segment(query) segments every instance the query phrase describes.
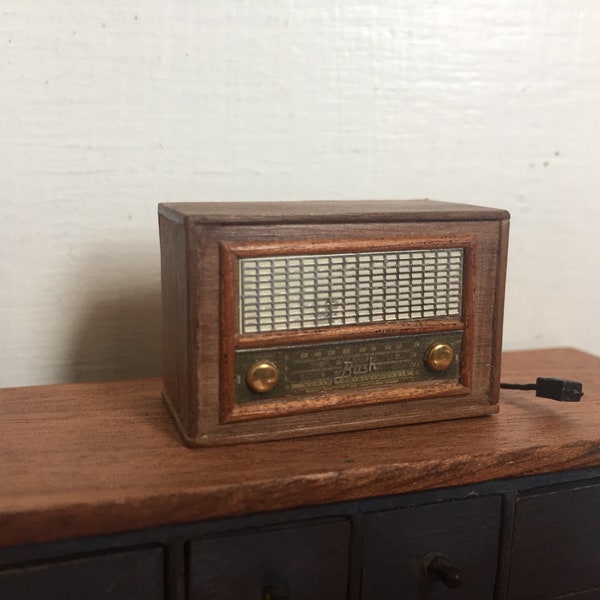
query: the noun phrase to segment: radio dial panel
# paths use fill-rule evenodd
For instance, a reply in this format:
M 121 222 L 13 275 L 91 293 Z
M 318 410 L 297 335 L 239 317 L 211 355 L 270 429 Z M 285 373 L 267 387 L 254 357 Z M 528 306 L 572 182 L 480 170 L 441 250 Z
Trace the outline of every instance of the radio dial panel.
M 317 395 L 322 399 L 324 394 L 333 393 L 349 388 L 393 386 L 399 394 L 397 385 L 418 382 L 431 385 L 441 381 L 445 383 L 459 383 L 462 331 L 397 336 L 384 338 L 372 338 L 328 343 L 258 349 L 240 350 L 236 351 L 235 385 L 235 401 L 237 405 L 281 399 L 288 404 L 294 400 L 306 401 L 306 396 Z M 270 377 L 271 386 L 256 385 L 257 371 L 263 373 L 278 372 L 279 378 Z M 429 367 L 429 360 L 436 360 L 436 368 Z

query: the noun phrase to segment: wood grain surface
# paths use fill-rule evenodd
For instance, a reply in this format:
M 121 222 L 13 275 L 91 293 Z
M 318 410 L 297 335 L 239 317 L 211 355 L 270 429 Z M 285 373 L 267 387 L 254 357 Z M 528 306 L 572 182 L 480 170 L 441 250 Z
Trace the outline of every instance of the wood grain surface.
M 398 222 L 433 220 L 495 220 L 509 218 L 509 213 L 505 210 L 425 199 L 395 201 L 394 200 L 316 201 L 229 203 L 225 202 L 181 203 L 159 203 L 159 213 L 180 222 L 189 219 L 196 223 L 290 223 L 301 222 L 305 223 L 368 222 Z
M 538 376 L 566 377 L 583 381 L 585 395 L 581 403 L 567 404 L 536 398 L 532 392 L 502 391 L 500 413 L 495 416 L 328 435 L 311 438 L 188 450 L 182 444 L 160 398 L 160 379 L 4 389 L 0 393 L 0 546 L 130 530 L 153 526 L 385 495 L 600 465 L 600 359 L 569 348 L 510 353 L 503 355 L 503 381 L 528 382 Z

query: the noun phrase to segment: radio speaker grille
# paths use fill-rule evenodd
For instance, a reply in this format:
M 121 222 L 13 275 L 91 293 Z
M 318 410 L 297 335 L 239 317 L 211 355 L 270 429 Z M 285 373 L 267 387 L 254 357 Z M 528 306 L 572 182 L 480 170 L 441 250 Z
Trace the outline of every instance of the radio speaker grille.
M 401 321 L 415 319 L 459 316 L 461 312 L 463 257 L 463 248 L 448 248 L 443 249 L 315 255 L 303 255 L 243 258 L 239 260 L 240 290 L 240 333 L 255 333 L 324 327 Z

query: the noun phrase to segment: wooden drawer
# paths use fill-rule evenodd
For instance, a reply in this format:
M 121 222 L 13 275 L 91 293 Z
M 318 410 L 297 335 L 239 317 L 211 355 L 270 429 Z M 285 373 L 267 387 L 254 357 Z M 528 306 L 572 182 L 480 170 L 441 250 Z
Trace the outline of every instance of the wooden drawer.
M 600 591 L 591 589 L 600 587 L 600 486 L 586 487 L 519 497 L 516 503 L 509 585 L 509 598 L 517 600 L 557 598 L 562 595 L 589 590 L 586 594 L 573 596 L 575 598 L 600 598 Z
M 51 562 L 0 571 L 0 598 L 16 600 L 162 600 L 164 596 L 164 562 L 162 548 L 150 548 L 144 550 L 96 555 L 70 560 Z
M 350 534 L 350 524 L 344 520 L 322 524 L 306 525 L 282 529 L 239 534 L 195 540 L 189 544 L 189 591 L 188 600 L 233 600 L 248 599 L 281 600 L 289 598 L 317 600 L 341 600 L 347 597 L 347 589 Z M 270 597 L 267 590 L 271 588 Z
M 458 598 L 484 600 L 493 598 L 497 563 L 501 513 L 501 498 L 493 496 L 377 513 L 366 517 L 364 555 L 362 582 L 362 599 L 367 600 L 380 600 L 404 598 L 419 599 L 454 599 Z M 425 573 L 424 562 L 435 556 L 441 557 L 440 561 L 447 559 L 450 564 L 461 571 L 459 588 L 448 587 L 443 581 Z
M 556 600 L 600 600 L 600 588 L 596 588 L 596 589 L 579 592 L 571 593 L 556 598 Z

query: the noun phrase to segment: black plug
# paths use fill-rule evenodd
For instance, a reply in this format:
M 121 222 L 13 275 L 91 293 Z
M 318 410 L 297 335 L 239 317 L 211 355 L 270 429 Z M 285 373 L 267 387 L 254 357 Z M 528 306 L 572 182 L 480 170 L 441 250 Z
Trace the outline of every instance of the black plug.
M 535 389 L 537 397 L 547 398 L 559 401 L 572 402 L 578 402 L 583 395 L 582 386 L 580 382 L 573 381 L 548 377 L 537 377 Z
M 578 402 L 583 395 L 582 384 L 579 382 L 569 380 L 546 377 L 538 377 L 535 384 L 522 384 L 500 383 L 500 388 L 505 389 L 530 390 L 536 391 L 536 396 L 566 402 Z

